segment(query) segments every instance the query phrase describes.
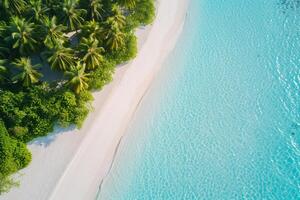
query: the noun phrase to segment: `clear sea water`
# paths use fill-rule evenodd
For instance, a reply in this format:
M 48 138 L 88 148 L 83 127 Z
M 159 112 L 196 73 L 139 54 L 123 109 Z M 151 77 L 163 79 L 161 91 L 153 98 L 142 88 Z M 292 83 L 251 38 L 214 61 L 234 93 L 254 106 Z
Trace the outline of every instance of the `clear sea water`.
M 177 46 L 166 62 L 163 69 L 156 79 L 137 111 L 118 152 L 110 174 L 104 182 L 98 196 L 98 200 L 193 200 L 276 199 L 291 200 L 300 199 L 300 0 L 191 0 L 184 30 Z

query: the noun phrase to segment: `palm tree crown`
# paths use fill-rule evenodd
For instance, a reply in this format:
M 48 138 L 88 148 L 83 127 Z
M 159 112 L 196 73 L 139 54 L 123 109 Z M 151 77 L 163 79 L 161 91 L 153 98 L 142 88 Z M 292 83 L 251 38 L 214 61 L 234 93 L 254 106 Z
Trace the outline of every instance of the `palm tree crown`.
M 65 71 L 69 70 L 74 67 L 75 62 L 74 53 L 72 49 L 63 47 L 61 46 L 62 47 L 57 46 L 57 47 L 53 49 L 50 53 L 50 58 L 49 56 L 48 61 L 51 65 L 51 68 L 57 70 Z
M 82 38 L 82 41 L 79 48 L 83 50 L 80 52 L 84 54 L 83 59 L 84 63 L 85 61 L 86 67 L 89 71 L 90 70 L 94 69 L 100 66 L 104 59 L 102 55 L 103 51 L 104 53 L 104 48 L 98 46 L 99 43 L 97 39 L 89 38 L 90 39 Z
M 26 1 L 22 0 L 1 0 L 0 2 L 0 6 L 6 9 L 8 12 L 13 13 L 20 14 L 23 9 L 25 9 L 26 5 Z
M 90 11 L 91 19 L 95 20 L 99 20 L 102 19 L 101 11 L 102 13 L 103 11 L 103 7 L 102 0 L 90 0 Z
M 117 50 L 121 48 L 125 43 L 125 34 L 121 31 L 124 27 L 126 23 L 125 17 L 122 13 L 120 7 L 115 4 L 115 6 L 114 4 L 112 10 L 114 13 L 114 15 L 108 18 L 104 24 L 105 25 L 105 29 L 103 31 L 104 39 L 106 43 L 107 46 L 112 50 Z
M 89 74 L 85 72 L 85 65 L 78 61 L 76 67 L 70 71 L 64 73 L 68 78 L 69 76 L 69 80 L 67 84 L 71 87 L 76 94 L 78 94 L 82 91 L 87 90 L 89 87 L 88 83 L 89 79 Z
M 109 17 L 106 22 L 106 23 L 111 25 L 114 26 L 119 26 L 117 27 L 121 29 L 125 26 L 126 22 L 126 19 L 124 15 L 123 15 L 121 10 L 119 6 L 115 4 L 114 4 L 112 8 L 113 14 L 114 12 L 113 16 Z
M 62 25 L 57 25 L 57 21 L 55 16 L 54 15 L 51 19 L 51 21 L 47 16 L 43 21 L 44 27 L 46 34 L 46 36 L 44 40 L 44 44 L 49 48 L 53 48 L 56 46 L 60 46 L 65 42 L 67 38 L 64 36 L 64 32 L 66 29 L 67 28 Z
M 64 21 L 67 25 L 70 30 L 77 30 L 84 20 L 83 16 L 86 12 L 86 10 L 77 8 L 78 1 L 76 0 L 64 0 L 63 7 L 63 19 Z
M 112 26 L 111 28 L 107 30 L 105 38 L 106 40 L 106 45 L 112 50 L 117 50 L 121 48 L 125 43 L 125 34 L 122 32 L 120 30 L 117 26 Z
M 27 22 L 24 18 L 14 17 L 13 17 L 8 27 L 9 34 L 10 35 L 5 38 L 5 41 L 12 45 L 13 50 L 14 49 L 18 49 L 19 53 L 23 55 L 27 53 L 36 49 L 37 42 L 33 37 L 35 27 L 34 23 Z
M 31 0 L 29 1 L 30 5 L 29 3 L 29 8 L 32 12 L 34 15 L 34 19 L 38 22 L 44 19 L 46 15 L 49 10 L 49 8 L 45 7 L 42 2 L 41 0 Z
M 86 24 L 82 27 L 81 32 L 84 37 L 89 37 L 99 40 L 97 41 L 101 41 L 103 38 L 103 36 L 104 30 L 102 26 L 94 20 L 86 22 Z
M 42 76 L 43 75 L 36 70 L 37 69 L 39 65 L 32 65 L 31 62 L 30 58 L 21 57 L 20 59 L 16 59 L 14 63 L 13 61 L 13 65 L 21 71 L 13 77 L 13 81 L 19 82 L 20 81 L 21 81 L 24 87 L 28 87 L 33 84 L 38 82 L 39 80 Z

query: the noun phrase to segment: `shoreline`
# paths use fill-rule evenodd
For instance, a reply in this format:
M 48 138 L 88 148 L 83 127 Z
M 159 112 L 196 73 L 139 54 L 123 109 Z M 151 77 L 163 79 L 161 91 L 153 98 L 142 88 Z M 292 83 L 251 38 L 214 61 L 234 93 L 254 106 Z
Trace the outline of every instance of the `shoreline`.
M 71 130 L 58 132 L 53 138 L 54 142 L 43 146 L 44 143 L 32 142 L 30 148 L 33 152 L 33 162 L 29 167 L 23 170 L 25 182 L 21 178 L 21 186 L 0 197 L 0 199 L 13 199 L 17 200 L 36 199 L 41 200 L 45 199 L 58 200 L 63 199 L 84 200 L 95 199 L 99 188 L 99 184 L 104 181 L 113 163 L 114 158 L 126 128 L 146 92 L 155 76 L 162 66 L 165 59 L 174 47 L 183 27 L 186 12 L 188 4 L 188 0 L 173 0 L 171 6 L 168 0 L 158 0 L 156 17 L 154 22 L 151 26 L 147 27 L 138 34 L 139 49 L 137 57 L 131 63 L 117 67 L 113 82 L 104 88 L 102 91 L 93 93 L 95 99 L 94 104 L 95 110 L 89 116 L 81 130 Z M 31 176 L 33 172 L 37 173 L 33 176 Z M 55 165 L 59 162 L 59 167 Z

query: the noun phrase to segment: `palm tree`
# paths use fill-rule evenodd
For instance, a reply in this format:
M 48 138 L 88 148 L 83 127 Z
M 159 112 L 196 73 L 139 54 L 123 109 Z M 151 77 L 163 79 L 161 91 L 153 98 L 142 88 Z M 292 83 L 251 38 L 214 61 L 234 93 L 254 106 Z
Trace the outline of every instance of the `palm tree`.
M 28 87 L 33 84 L 38 82 L 39 80 L 42 76 L 43 75 L 36 70 L 39 66 L 40 65 L 32 65 L 31 62 L 30 58 L 21 57 L 20 59 L 16 59 L 13 63 L 14 66 L 21 70 L 21 71 L 12 78 L 13 81 L 17 82 L 21 81 L 24 87 Z
M 98 23 L 94 20 L 86 22 L 84 26 L 82 26 L 81 32 L 82 36 L 86 37 L 90 37 L 99 40 L 97 41 L 101 41 L 103 39 L 104 31 L 103 27 Z
M 35 27 L 34 23 L 27 22 L 24 18 L 14 17 L 12 17 L 11 21 L 8 27 L 9 36 L 5 37 L 5 41 L 12 45 L 13 50 L 14 49 L 18 49 L 19 53 L 22 55 L 26 54 L 28 52 L 36 50 L 37 42 L 33 37 Z
M 64 32 L 66 29 L 67 28 L 62 25 L 61 24 L 57 25 L 57 21 L 55 16 L 50 20 L 47 16 L 43 21 L 43 23 L 46 34 L 46 36 L 44 40 L 44 44 L 49 48 L 53 48 L 56 46 L 60 46 L 68 39 L 64 36 Z
M 26 5 L 26 1 L 22 0 L 0 0 L 0 6 L 4 8 L 5 8 L 5 10 L 11 13 L 19 14 L 25 9 Z
M 78 0 L 64 0 L 63 7 L 63 20 L 67 25 L 70 30 L 76 30 L 77 32 L 78 27 L 82 24 L 84 20 L 83 15 L 87 14 L 86 13 L 86 10 L 77 8 L 78 2 Z
M 45 7 L 42 2 L 41 0 L 31 0 L 29 1 L 30 5 L 29 3 L 29 8 L 32 12 L 34 16 L 34 19 L 38 22 L 39 22 L 44 19 L 46 15 L 49 10 L 49 8 Z
M 102 0 L 90 0 L 89 6 L 90 8 L 91 19 L 95 20 L 99 20 L 101 19 L 102 21 L 102 17 L 101 12 L 104 11 L 103 8 Z
M 134 8 L 136 4 L 136 0 L 118 0 L 117 2 L 121 5 L 129 9 L 133 9 Z
M 112 26 L 111 29 L 108 30 L 105 37 L 106 43 L 107 46 L 112 50 L 117 50 L 124 46 L 125 42 L 125 34 L 122 32 L 120 30 L 117 26 Z
M 112 8 L 113 14 L 114 12 L 113 16 L 109 17 L 106 22 L 106 23 L 114 26 L 118 26 L 119 29 L 120 27 L 120 29 L 124 27 L 126 23 L 126 19 L 124 15 L 123 15 L 121 10 L 119 6 L 115 4 L 114 4 Z
M 88 70 L 92 70 L 100 66 L 103 61 L 104 58 L 103 57 L 101 54 L 104 52 L 104 48 L 98 46 L 99 43 L 97 39 L 89 38 L 90 39 L 84 38 L 82 38 L 82 41 L 79 47 L 80 47 L 81 51 L 84 55 L 83 57 L 83 61 L 84 61 Z
M 89 74 L 85 72 L 85 65 L 81 63 L 78 60 L 76 67 L 70 71 L 66 72 L 65 75 L 70 78 L 67 84 L 71 87 L 76 94 L 78 94 L 82 91 L 87 90 L 89 87 L 88 83 L 89 79 Z
M 46 52 L 51 55 L 48 57 L 48 61 L 51 65 L 51 68 L 55 70 L 67 71 L 68 70 L 72 69 L 75 63 L 76 58 L 74 58 L 74 53 L 72 49 L 70 48 L 66 48 L 61 46 L 57 46 L 50 52 Z

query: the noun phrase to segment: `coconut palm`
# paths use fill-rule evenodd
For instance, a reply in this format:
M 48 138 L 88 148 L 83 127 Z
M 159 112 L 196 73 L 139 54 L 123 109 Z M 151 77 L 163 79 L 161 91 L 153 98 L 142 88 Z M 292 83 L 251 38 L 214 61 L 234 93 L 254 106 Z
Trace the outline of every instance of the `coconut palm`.
M 0 0 L 0 6 L 4 8 L 5 8 L 5 10 L 11 13 L 19 14 L 25 9 L 26 5 L 26 1 L 22 0 Z
M 42 77 L 42 74 L 37 71 L 37 67 L 38 69 L 39 65 L 32 65 L 31 62 L 30 58 L 21 57 L 20 59 L 16 59 L 14 63 L 13 61 L 13 65 L 21 71 L 13 77 L 12 80 L 16 82 L 22 82 L 22 83 L 24 87 L 28 87 L 33 84 L 38 82 L 40 80 L 38 79 Z
M 84 18 L 82 17 L 86 14 L 86 10 L 77 8 L 78 2 L 78 0 L 64 0 L 63 7 L 63 20 L 67 25 L 70 30 L 77 30 L 80 25 L 84 22 Z
M 85 72 L 85 65 L 78 61 L 75 68 L 65 73 L 66 76 L 69 77 L 69 81 L 67 83 L 73 90 L 76 94 L 78 94 L 82 91 L 87 90 L 89 87 L 88 83 L 89 79 L 89 74 Z
M 39 22 L 44 19 L 46 15 L 49 10 L 49 8 L 45 7 L 42 2 L 41 0 L 30 0 L 29 3 L 29 8 L 33 14 L 34 15 L 34 19 L 38 22 Z
M 99 20 L 101 19 L 102 21 L 102 17 L 101 12 L 105 11 L 103 9 L 103 5 L 102 0 L 90 0 L 89 4 L 91 19 L 95 20 Z
M 122 32 L 120 30 L 117 26 L 112 26 L 106 33 L 105 37 L 106 45 L 112 50 L 117 50 L 124 46 L 125 42 L 125 34 Z
M 101 41 L 103 39 L 104 35 L 104 28 L 98 23 L 94 20 L 84 23 L 86 24 L 82 26 L 81 32 L 82 36 L 86 37 L 90 37 L 99 40 L 97 41 Z
M 133 9 L 134 8 L 136 4 L 136 0 L 118 0 L 117 2 L 121 5 L 129 9 Z
M 16 17 L 12 17 L 11 21 L 8 27 L 8 30 L 9 34 L 5 39 L 5 41 L 11 45 L 13 49 L 18 49 L 19 53 L 23 55 L 27 53 L 36 49 L 38 42 L 34 39 L 33 34 L 34 36 L 35 27 L 34 23 L 31 23 L 27 21 L 23 18 Z
M 120 29 L 124 27 L 126 23 L 126 19 L 124 15 L 123 15 L 121 10 L 119 6 L 115 4 L 114 4 L 112 8 L 113 14 L 114 12 L 113 16 L 109 17 L 106 22 L 107 24 L 115 26 L 119 26 L 117 27 L 120 28 Z
M 44 40 L 44 44 L 49 48 L 53 48 L 56 46 L 61 46 L 67 39 L 64 35 L 63 31 L 67 30 L 65 29 L 67 28 L 62 25 L 61 24 L 57 25 L 57 21 L 55 16 L 51 18 L 51 21 L 47 16 L 43 21 L 43 26 L 45 30 L 46 36 Z
M 51 55 L 48 57 L 48 61 L 50 64 L 52 69 L 57 70 L 66 71 L 72 69 L 76 61 L 76 58 L 74 58 L 74 53 L 72 49 L 70 48 L 66 48 L 61 46 L 57 46 L 50 52 L 48 52 L 46 53 Z
M 94 69 L 100 66 L 103 61 L 104 58 L 103 57 L 101 54 L 104 52 L 104 48 L 98 46 L 99 44 L 98 40 L 93 38 L 88 38 L 90 39 L 84 38 L 83 37 L 80 46 L 79 46 L 83 55 L 83 60 L 86 65 L 86 67 L 89 71 L 90 70 Z

